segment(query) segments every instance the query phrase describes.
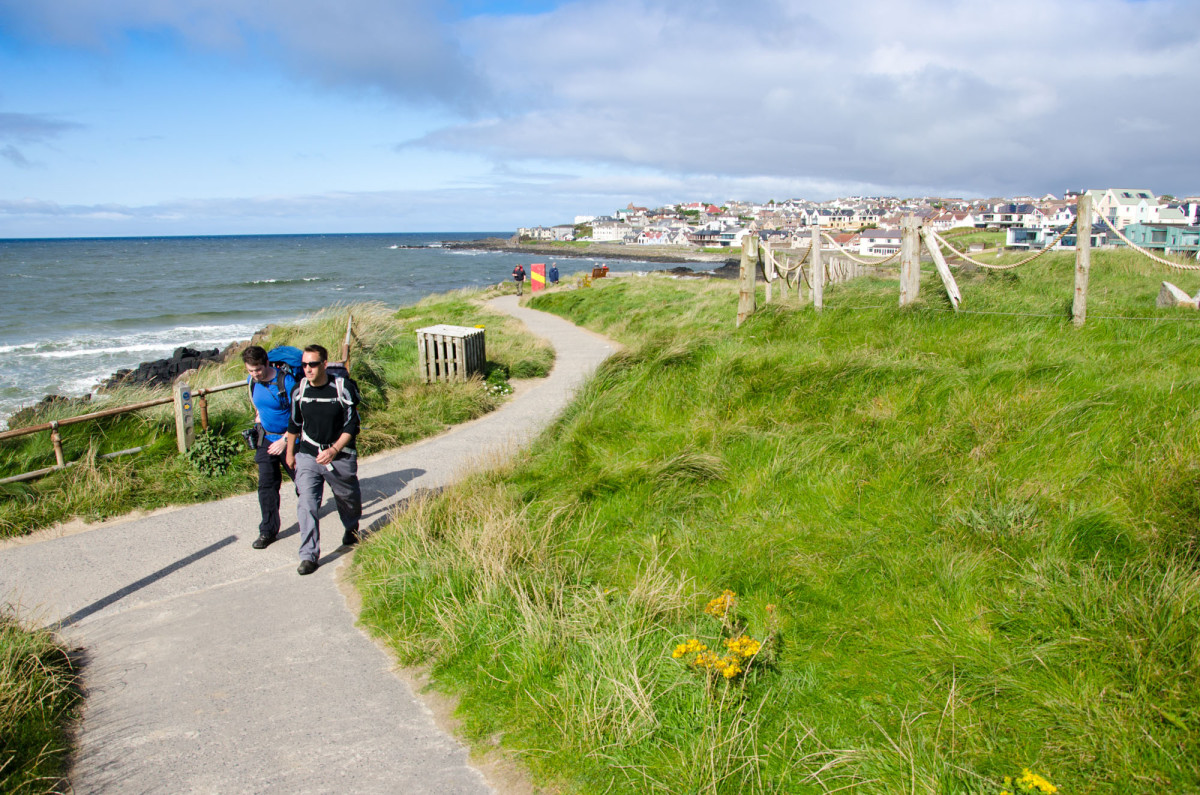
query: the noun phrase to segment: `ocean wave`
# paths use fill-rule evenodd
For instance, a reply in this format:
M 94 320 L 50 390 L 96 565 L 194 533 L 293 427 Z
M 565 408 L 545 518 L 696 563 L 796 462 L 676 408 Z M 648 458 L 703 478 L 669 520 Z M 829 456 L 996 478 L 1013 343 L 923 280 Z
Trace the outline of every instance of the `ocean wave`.
M 260 279 L 241 283 L 234 286 L 242 287 L 251 287 L 269 285 L 282 285 L 301 284 L 322 281 L 327 281 L 322 277 L 300 277 L 298 278 L 284 278 L 278 279 L 274 278 Z
M 0 354 L 13 354 L 22 358 L 47 359 L 73 359 L 87 357 L 127 357 L 131 354 L 152 354 L 151 358 L 169 354 L 179 347 L 205 348 L 222 347 L 236 341 L 247 339 L 261 327 L 261 323 L 220 325 L 185 325 L 158 331 L 149 331 L 117 336 L 82 335 L 64 339 L 46 340 L 15 345 L 0 346 Z

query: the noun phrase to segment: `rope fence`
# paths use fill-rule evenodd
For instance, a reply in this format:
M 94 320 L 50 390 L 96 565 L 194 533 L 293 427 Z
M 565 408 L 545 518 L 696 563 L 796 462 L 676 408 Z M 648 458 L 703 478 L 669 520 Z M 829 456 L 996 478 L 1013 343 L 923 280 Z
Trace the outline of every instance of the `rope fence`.
M 1183 271 L 1200 271 L 1200 265 L 1177 262 L 1159 256 L 1130 240 L 1103 213 L 1093 213 L 1091 194 L 1085 192 L 1079 196 L 1076 218 L 1040 249 L 1017 262 L 1001 264 L 983 262 L 954 247 L 938 231 L 923 226 L 915 216 L 906 216 L 901 222 L 901 242 L 899 250 L 886 258 L 868 260 L 857 257 L 818 227 L 813 227 L 811 241 L 800 258 L 790 262 L 783 251 L 772 250 L 770 243 L 760 242 L 757 235 L 746 235 L 743 240 L 739 293 L 738 326 L 756 310 L 755 280 L 760 266 L 766 282 L 766 303 L 773 301 L 772 283 L 780 278 L 789 288 L 795 287 L 800 304 L 806 303 L 802 285 L 810 286 L 813 306 L 818 311 L 823 310 L 823 286 L 871 274 L 899 257 L 900 307 L 912 304 L 919 294 L 922 245 L 935 266 L 955 312 L 959 311 L 963 298 L 943 251 L 956 260 L 954 267 L 964 262 L 989 270 L 1008 271 L 1034 263 L 1058 246 L 1068 234 L 1075 230 L 1075 278 L 1071 317 L 1076 326 L 1085 325 L 1087 312 L 1087 290 L 1092 242 L 1092 218 L 1094 214 L 1131 250 L 1159 264 Z M 1200 308 L 1200 295 L 1192 297 L 1164 280 L 1158 300 L 1159 307 L 1178 306 Z M 822 254 L 826 243 L 831 256 L 827 263 Z

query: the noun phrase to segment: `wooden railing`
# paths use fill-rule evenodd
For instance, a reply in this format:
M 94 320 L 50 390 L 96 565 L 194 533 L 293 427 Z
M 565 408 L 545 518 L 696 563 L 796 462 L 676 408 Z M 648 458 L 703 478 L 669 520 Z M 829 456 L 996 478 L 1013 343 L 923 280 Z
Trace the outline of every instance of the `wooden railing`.
M 141 402 L 17 429 L 0 432 L 0 441 L 46 431 L 50 432 L 56 460 L 56 465 L 23 474 L 0 479 L 0 484 L 29 480 L 72 466 L 75 462 L 65 463 L 60 428 L 66 426 L 132 412 L 175 402 L 175 397 L 171 396 Z M 200 414 L 202 428 L 207 430 L 209 422 L 206 396 L 213 393 L 245 386 L 245 380 L 213 387 L 197 389 L 194 394 Z M 142 451 L 141 446 L 100 456 L 104 458 L 113 458 Z
M 178 382 L 173 396 L 155 399 L 16 429 L 0 432 L 0 441 L 16 438 L 37 433 L 49 431 L 56 459 L 56 465 L 14 476 L 0 478 L 0 484 L 29 480 L 73 466 L 78 462 L 65 462 L 60 428 L 66 426 L 123 414 L 172 403 L 176 403 L 176 424 L 180 450 L 185 450 L 189 443 L 184 441 L 183 437 L 190 434 L 191 425 L 188 421 L 186 433 L 180 418 L 184 407 L 190 414 L 191 406 L 181 407 L 181 392 Z M 199 412 L 202 430 L 208 430 L 209 424 L 207 395 L 246 386 L 245 379 L 217 386 L 201 388 L 189 393 L 185 388 L 182 393 L 193 399 Z M 346 330 L 341 347 L 341 359 L 349 370 L 350 362 L 353 317 L 348 315 Z M 140 452 L 144 447 L 135 447 L 98 456 L 107 459 Z

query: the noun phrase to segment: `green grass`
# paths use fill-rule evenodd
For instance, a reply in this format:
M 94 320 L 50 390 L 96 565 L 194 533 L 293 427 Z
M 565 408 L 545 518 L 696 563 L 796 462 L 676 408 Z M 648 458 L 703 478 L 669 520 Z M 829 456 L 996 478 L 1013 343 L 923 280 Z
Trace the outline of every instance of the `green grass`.
M 985 248 L 995 248 L 1004 246 L 1007 234 L 1003 231 L 994 231 L 974 230 L 970 227 L 960 227 L 948 231 L 942 235 L 957 248 L 965 251 L 968 246 L 974 243 L 982 243 Z
M 50 633 L 21 626 L 8 611 L 0 615 L 0 791 L 34 793 L 63 791 L 67 759 L 68 740 L 65 728 L 72 718 L 72 711 L 79 698 L 75 680 L 75 670 L 67 651 L 58 644 Z
M 1055 254 L 1013 273 L 958 274 L 968 314 L 951 312 L 935 275 L 926 273 L 917 306 L 900 311 L 896 281 L 866 279 L 827 288 L 825 312 L 777 303 L 735 329 L 736 285 L 646 278 L 538 297 L 533 303 L 626 343 L 526 457 L 418 504 L 362 547 L 355 559 L 366 623 L 407 662 L 429 664 L 438 687 L 459 695 L 466 734 L 481 744 L 499 737 L 543 779 L 577 792 L 999 792 L 1002 779 L 1029 767 L 1068 792 L 1193 791 L 1200 780 L 1200 436 L 1199 315 L 1153 307 L 1162 278 L 1196 293 L 1197 275 L 1164 272 L 1126 254 L 1094 253 L 1087 326 L 1070 324 L 1073 259 Z M 692 637 L 711 645 L 742 631 L 769 642 L 744 676 L 715 681 L 671 657 L 673 647 Z M 731 618 L 722 624 L 702 611 L 726 587 L 739 595 Z
M 352 373 L 363 395 L 363 427 L 357 447 L 364 455 L 423 438 L 493 410 L 499 398 L 484 391 L 478 379 L 464 384 L 424 384 L 417 376 L 415 328 L 438 323 L 486 326 L 488 369 L 500 368 L 516 379 L 545 376 L 553 364 L 553 350 L 543 341 L 532 339 L 515 320 L 483 308 L 476 300 L 485 296 L 476 290 L 442 295 L 397 311 L 375 304 L 331 308 L 297 324 L 275 327 L 262 345 L 322 343 L 337 357 L 349 310 L 355 315 Z M 31 482 L 0 485 L 0 537 L 16 536 L 74 517 L 96 520 L 142 509 L 211 500 L 254 489 L 257 470 L 247 449 L 233 468 L 219 477 L 203 477 L 177 450 L 171 405 L 62 428 L 65 459 L 78 465 Z M 0 443 L 0 477 L 52 466 L 55 460 L 48 433 L 40 433 Z M 211 432 L 239 440 L 239 431 L 253 421 L 244 389 L 234 389 L 212 395 L 209 404 Z M 54 408 L 36 420 L 40 422 L 155 398 L 169 390 L 121 389 L 103 403 L 84 410 L 77 406 Z M 240 356 L 229 362 L 199 371 L 189 378 L 193 388 L 234 382 L 245 378 Z M 98 459 L 100 454 L 139 446 L 147 448 L 137 455 L 110 460 Z
M 587 250 L 591 245 L 591 241 L 547 241 L 521 240 L 522 244 L 527 244 L 540 247 L 542 246 L 563 248 L 566 249 Z

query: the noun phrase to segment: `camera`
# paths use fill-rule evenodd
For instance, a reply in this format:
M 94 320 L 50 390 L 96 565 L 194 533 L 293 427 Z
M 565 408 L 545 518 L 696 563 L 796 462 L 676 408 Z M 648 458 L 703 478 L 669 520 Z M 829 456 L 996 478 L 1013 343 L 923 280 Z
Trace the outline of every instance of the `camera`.
M 256 424 L 241 431 L 241 435 L 250 449 L 253 451 L 259 446 L 261 429 L 259 425 Z

